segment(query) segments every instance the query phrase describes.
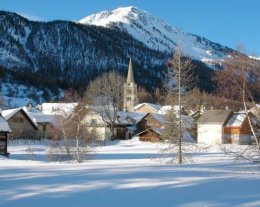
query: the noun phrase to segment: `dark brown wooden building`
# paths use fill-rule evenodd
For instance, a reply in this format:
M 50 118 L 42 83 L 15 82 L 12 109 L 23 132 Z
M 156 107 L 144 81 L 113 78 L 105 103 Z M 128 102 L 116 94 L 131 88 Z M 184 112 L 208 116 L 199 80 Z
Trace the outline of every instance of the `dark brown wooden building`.
M 8 154 L 7 145 L 7 137 L 8 133 L 12 132 L 11 131 L 11 129 L 9 127 L 8 123 L 1 115 L 0 113 L 0 154 L 6 156 L 8 156 L 9 152 Z
M 163 125 L 165 120 L 165 116 L 162 114 L 147 113 L 143 118 L 137 125 L 138 132 L 142 132 L 147 129 L 154 128 L 161 128 Z
M 154 128 L 150 128 L 145 130 L 144 131 L 139 133 L 138 136 L 139 134 L 139 139 L 140 141 L 144 141 L 157 142 L 161 140 L 162 132 L 161 134 L 161 129 Z

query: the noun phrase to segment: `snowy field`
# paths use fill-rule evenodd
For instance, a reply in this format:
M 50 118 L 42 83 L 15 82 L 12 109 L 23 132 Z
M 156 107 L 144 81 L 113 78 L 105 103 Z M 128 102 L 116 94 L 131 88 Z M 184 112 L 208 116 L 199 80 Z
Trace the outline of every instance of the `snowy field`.
M 167 165 L 161 155 L 158 144 L 140 142 L 136 140 L 112 142 L 102 147 L 95 147 L 89 160 L 81 164 L 48 161 L 49 148 L 46 143 L 27 144 L 21 145 L 13 144 L 9 147 L 10 159 L 0 157 L 0 207 L 8 207 L 88 207 L 131 207 L 140 206 L 144 207 L 185 206 L 189 207 L 198 206 L 240 206 L 244 207 L 255 206 L 260 206 L 260 165 L 248 163 L 235 163 L 232 158 L 225 156 L 216 146 L 205 152 L 193 152 L 193 163 L 181 165 Z

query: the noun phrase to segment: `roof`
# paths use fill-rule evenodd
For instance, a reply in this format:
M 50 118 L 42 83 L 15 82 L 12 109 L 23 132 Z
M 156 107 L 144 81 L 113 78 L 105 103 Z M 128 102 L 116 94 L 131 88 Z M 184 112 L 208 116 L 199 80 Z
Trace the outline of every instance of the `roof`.
M 146 105 L 147 106 L 152 109 L 156 111 L 156 112 L 161 109 L 161 106 L 159 105 L 148 103 L 143 103 L 136 105 L 134 108 L 134 110 L 136 110 L 142 106 Z
M 233 113 L 231 117 L 226 124 L 226 126 L 239 127 L 243 124 L 246 118 L 247 117 L 245 113 L 241 113 L 237 112 L 239 113 Z
M 73 111 L 78 104 L 79 103 L 72 102 L 74 103 L 43 103 L 42 105 L 38 106 L 40 110 L 41 110 L 43 114 L 52 115 L 61 115 L 65 117 L 66 117 L 70 116 Z
M 214 123 L 224 124 L 227 120 L 230 115 L 231 115 L 232 111 L 228 110 L 205 110 L 204 114 L 198 119 L 197 123 L 201 123 L 205 124 Z
M 128 72 L 127 79 L 127 83 L 130 83 L 128 84 L 133 83 L 134 83 L 133 69 L 132 64 L 131 58 L 130 57 L 129 63 Z
M 24 113 L 24 115 L 33 126 L 36 129 L 38 129 L 38 126 L 35 120 L 22 108 L 13 108 L 15 109 L 4 110 L 2 111 L 2 115 L 7 121 L 17 113 L 20 111 L 23 115 Z
M 150 113 L 153 117 L 155 119 L 162 124 L 164 124 L 166 121 L 166 116 L 164 114 Z
M 16 108 L 12 109 L 4 110 L 2 112 L 2 116 L 6 119 L 4 120 L 8 120 L 19 111 L 22 109 L 20 108 Z
M 157 128 L 151 127 L 153 128 L 149 128 L 137 134 L 137 135 L 141 135 L 147 132 L 152 131 L 160 135 L 162 135 L 163 131 L 163 129 L 161 128 Z
M 53 115 L 44 114 L 39 110 L 33 107 L 30 109 L 27 107 L 23 107 L 23 108 L 27 113 L 28 115 L 29 113 L 30 117 L 32 117 L 35 122 L 40 123 L 52 123 L 54 118 Z
M 172 106 L 170 105 L 165 105 L 167 106 L 162 106 L 158 111 L 157 113 L 162 114 L 167 114 L 168 112 L 169 111 L 173 109 L 174 111 L 178 111 L 179 110 L 179 106 L 177 105 Z
M 4 119 L 5 118 L 0 115 L 0 132 L 11 132 L 11 129 L 9 127 L 8 122 Z
M 146 115 L 148 113 L 136 112 L 129 112 L 119 111 L 118 113 L 119 117 L 129 117 L 136 122 L 133 124 L 136 124 L 140 122 Z

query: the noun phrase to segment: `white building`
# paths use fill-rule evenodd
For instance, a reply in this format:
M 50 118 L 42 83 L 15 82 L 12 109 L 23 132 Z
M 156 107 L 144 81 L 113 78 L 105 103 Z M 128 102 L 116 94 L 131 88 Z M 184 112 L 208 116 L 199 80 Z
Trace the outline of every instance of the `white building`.
M 227 122 L 231 116 L 232 112 L 228 110 L 206 110 L 202 116 L 198 119 L 197 124 L 197 143 L 210 144 L 223 144 L 224 142 L 224 127 Z

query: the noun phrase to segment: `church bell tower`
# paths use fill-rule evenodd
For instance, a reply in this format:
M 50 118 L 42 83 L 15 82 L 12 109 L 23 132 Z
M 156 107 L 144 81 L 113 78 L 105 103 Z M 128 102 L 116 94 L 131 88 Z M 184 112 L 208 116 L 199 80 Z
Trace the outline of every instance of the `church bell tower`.
M 137 94 L 137 84 L 135 84 L 134 79 L 132 63 L 131 58 L 130 58 L 128 70 L 127 81 L 128 82 L 124 84 L 124 111 L 131 112 L 135 111 L 134 110 L 134 106 L 138 103 Z

